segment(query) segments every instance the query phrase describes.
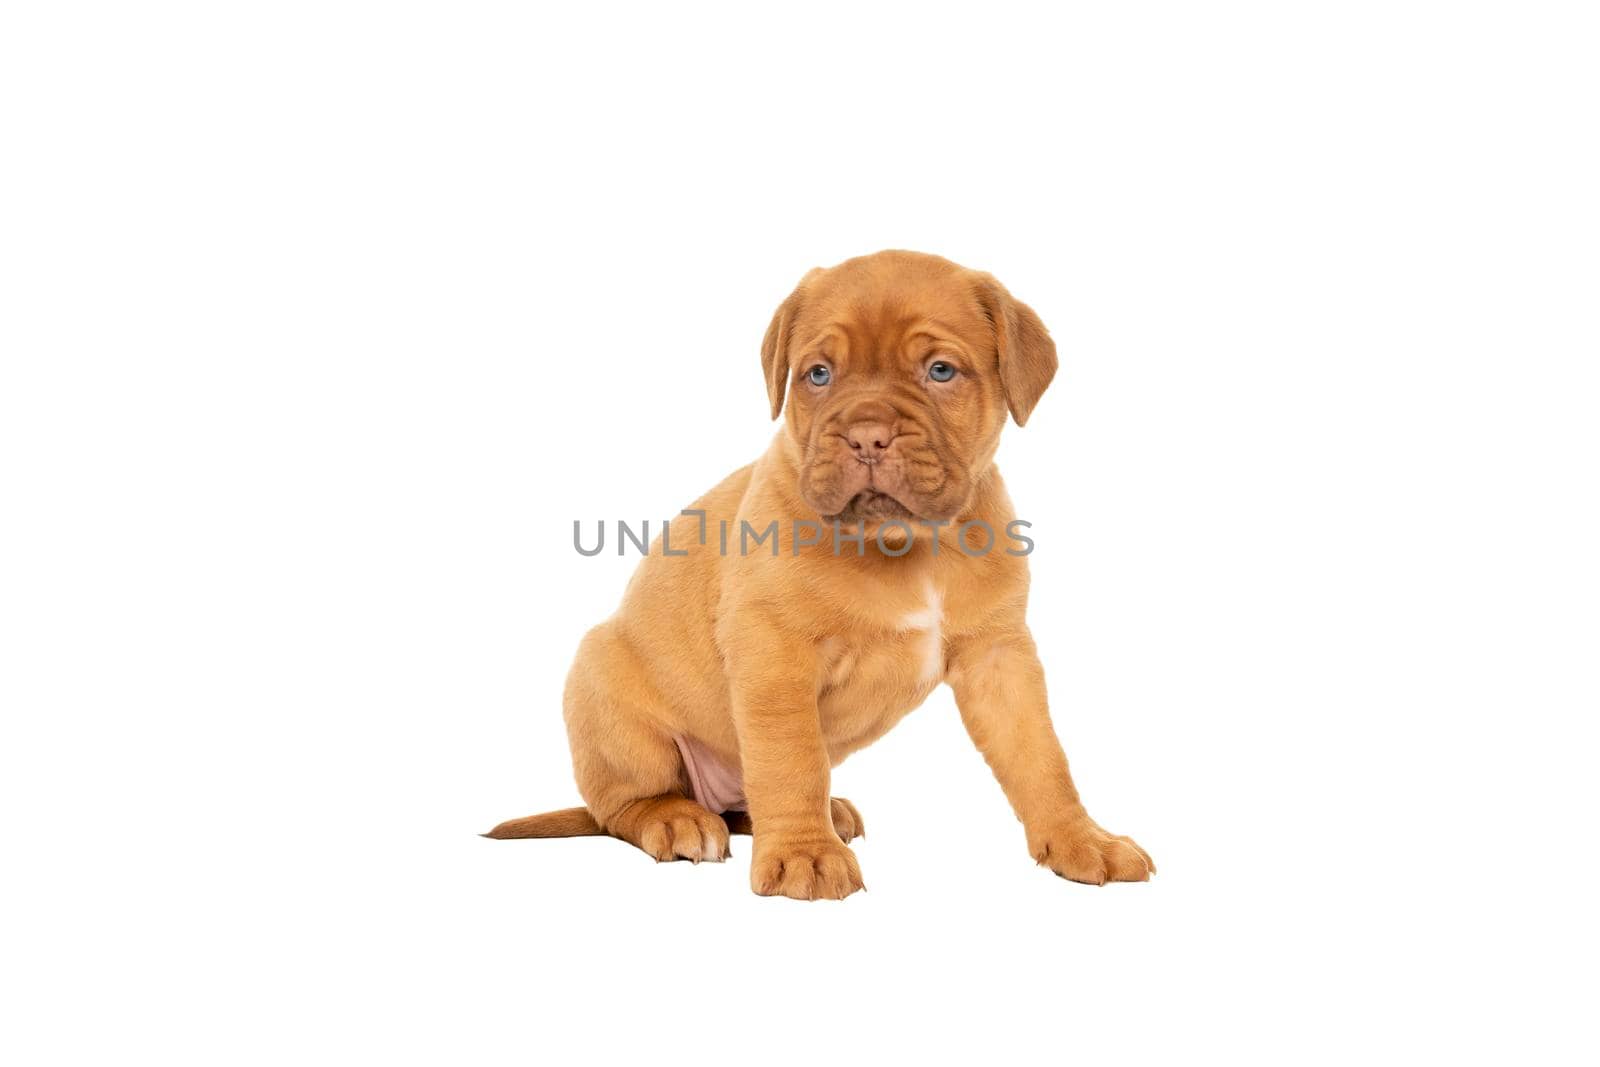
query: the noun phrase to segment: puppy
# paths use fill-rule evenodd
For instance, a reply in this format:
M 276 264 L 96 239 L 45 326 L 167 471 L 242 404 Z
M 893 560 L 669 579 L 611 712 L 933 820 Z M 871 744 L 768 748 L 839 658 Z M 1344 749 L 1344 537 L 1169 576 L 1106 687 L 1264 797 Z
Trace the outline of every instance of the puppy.
M 778 308 L 762 342 L 762 360 L 772 417 L 784 425 L 761 459 L 733 473 L 674 521 L 641 563 L 616 614 L 584 637 L 565 686 L 564 710 L 582 807 L 509 821 L 485 836 L 517 838 L 610 834 L 660 859 L 723 860 L 731 832 L 754 832 L 751 884 L 757 894 L 836 900 L 864 887 L 857 860 L 845 843 L 863 831 L 862 817 L 848 801 L 830 796 L 830 768 L 881 736 L 943 681 L 951 686 L 968 732 L 987 760 L 1022 824 L 1033 859 L 1068 879 L 1092 884 L 1147 880 L 1155 866 L 1135 841 L 1106 832 L 1084 811 L 1048 714 L 1043 671 L 1025 620 L 1029 570 L 1016 546 L 1013 508 L 993 460 L 1007 413 L 1022 426 L 1058 367 L 1054 345 L 1038 316 L 991 277 L 931 255 L 890 250 L 810 272 Z

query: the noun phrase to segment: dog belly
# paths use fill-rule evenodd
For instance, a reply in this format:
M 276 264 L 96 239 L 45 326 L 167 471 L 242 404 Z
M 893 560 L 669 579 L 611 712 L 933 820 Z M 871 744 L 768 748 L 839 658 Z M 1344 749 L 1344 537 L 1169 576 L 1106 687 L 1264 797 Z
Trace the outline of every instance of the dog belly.
M 717 815 L 727 811 L 745 811 L 746 806 L 741 773 L 730 766 L 700 741 L 684 735 L 675 735 L 674 740 L 680 753 L 695 801 Z

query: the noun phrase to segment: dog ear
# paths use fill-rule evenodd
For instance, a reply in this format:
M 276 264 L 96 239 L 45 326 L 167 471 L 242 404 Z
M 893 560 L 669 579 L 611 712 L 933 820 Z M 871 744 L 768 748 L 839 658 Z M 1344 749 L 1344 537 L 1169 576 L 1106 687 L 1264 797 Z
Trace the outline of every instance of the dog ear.
M 791 365 L 789 356 L 790 334 L 804 301 L 805 286 L 821 269 L 815 268 L 807 274 L 776 311 L 768 327 L 762 343 L 762 364 L 767 386 L 772 418 L 776 419 L 782 411 Z
M 995 332 L 999 372 L 1008 407 L 1017 426 L 1024 426 L 1035 405 L 1053 378 L 1058 366 L 1055 344 L 1039 317 L 1029 306 L 1017 300 L 991 275 L 979 274 L 978 298 Z

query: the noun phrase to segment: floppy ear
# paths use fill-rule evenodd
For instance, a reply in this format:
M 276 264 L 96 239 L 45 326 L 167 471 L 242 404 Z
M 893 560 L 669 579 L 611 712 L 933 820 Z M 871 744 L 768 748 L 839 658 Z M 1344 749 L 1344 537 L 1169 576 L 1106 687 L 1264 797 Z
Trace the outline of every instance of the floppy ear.
M 775 312 L 764 337 L 762 347 L 762 364 L 767 386 L 772 418 L 776 419 L 782 410 L 791 365 L 789 356 L 790 334 L 803 303 L 805 284 L 820 271 L 819 267 L 806 274 L 797 287 Z
M 1055 345 L 1039 317 L 1029 306 L 1017 300 L 991 275 L 980 274 L 977 295 L 995 331 L 1000 376 L 1009 411 L 1018 426 L 1024 425 L 1038 400 L 1052 380 L 1058 366 Z

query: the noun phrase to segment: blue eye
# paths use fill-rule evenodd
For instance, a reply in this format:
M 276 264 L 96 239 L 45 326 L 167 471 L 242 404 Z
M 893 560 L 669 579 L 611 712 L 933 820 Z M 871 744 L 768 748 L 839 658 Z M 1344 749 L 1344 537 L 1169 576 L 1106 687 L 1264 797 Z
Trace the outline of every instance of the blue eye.
M 810 369 L 807 376 L 809 381 L 816 386 L 826 386 L 831 381 L 831 373 L 827 367 L 820 365 L 816 365 Z
M 928 373 L 929 378 L 936 382 L 948 382 L 956 376 L 956 370 L 954 366 L 946 362 L 936 361 L 929 366 Z

